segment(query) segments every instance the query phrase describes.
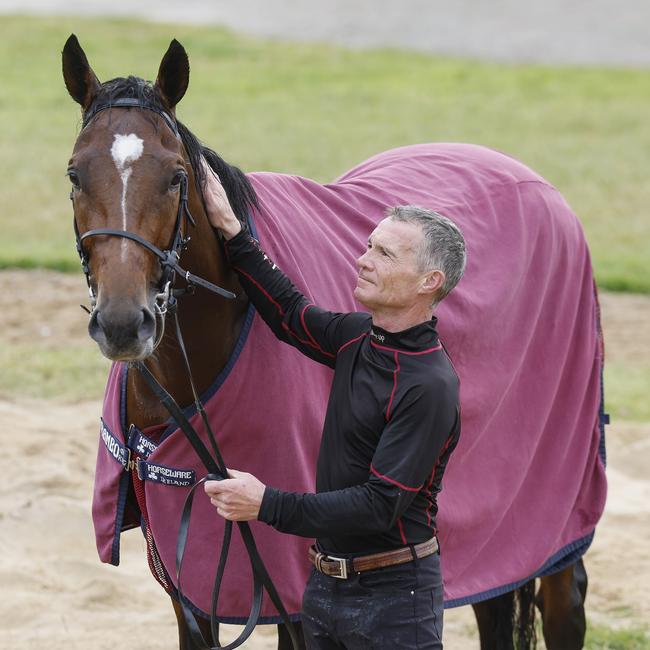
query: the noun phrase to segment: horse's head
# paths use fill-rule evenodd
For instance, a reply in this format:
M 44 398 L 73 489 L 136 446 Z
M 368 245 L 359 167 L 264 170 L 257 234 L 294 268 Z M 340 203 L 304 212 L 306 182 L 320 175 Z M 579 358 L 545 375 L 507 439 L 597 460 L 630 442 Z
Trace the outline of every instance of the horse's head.
M 115 79 L 101 84 L 92 69 L 76 37 L 72 34 L 63 49 L 63 76 L 70 95 L 81 105 L 84 122 L 68 165 L 76 227 L 88 276 L 94 308 L 89 322 L 89 332 L 105 356 L 114 360 L 144 359 L 153 351 L 157 332 L 156 313 L 158 295 L 165 290 L 166 279 L 158 257 L 140 243 L 119 234 L 86 234 L 90 231 L 109 230 L 132 234 L 163 251 L 172 247 L 174 238 L 179 244 L 185 224 L 182 201 L 192 169 L 178 131 L 174 110 L 186 91 L 189 79 L 189 64 L 185 50 L 176 40 L 172 42 L 161 63 L 156 81 L 153 85 L 134 77 Z

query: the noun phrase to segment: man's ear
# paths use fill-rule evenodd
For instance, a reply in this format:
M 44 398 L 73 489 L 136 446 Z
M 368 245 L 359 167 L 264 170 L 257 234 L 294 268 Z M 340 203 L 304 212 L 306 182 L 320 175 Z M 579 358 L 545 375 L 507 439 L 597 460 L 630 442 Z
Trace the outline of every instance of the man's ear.
M 434 270 L 427 273 L 422 279 L 418 293 L 430 295 L 432 299 L 437 295 L 443 286 L 446 278 L 444 273 L 440 270 Z
M 83 50 L 80 45 L 76 36 L 72 33 L 64 45 L 62 53 L 62 64 L 64 81 L 69 93 L 75 101 L 81 105 L 83 110 L 87 110 L 100 86 L 100 82 L 90 66 Z

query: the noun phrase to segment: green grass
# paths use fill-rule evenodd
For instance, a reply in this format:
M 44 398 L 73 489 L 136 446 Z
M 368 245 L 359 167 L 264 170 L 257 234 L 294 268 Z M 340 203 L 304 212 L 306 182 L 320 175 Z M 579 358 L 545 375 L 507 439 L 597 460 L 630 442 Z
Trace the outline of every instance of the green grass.
M 611 414 L 613 420 L 625 419 L 639 421 L 650 421 L 650 401 L 648 397 L 650 393 L 650 368 L 642 366 L 634 367 L 620 363 L 606 362 L 605 367 L 605 410 Z
M 616 630 L 599 626 L 588 625 L 585 646 L 585 650 L 650 650 L 650 638 L 644 630 L 637 628 Z
M 357 52 L 321 45 L 286 44 L 236 36 L 220 29 L 152 24 L 131 21 L 3 17 L 3 37 L 0 41 L 0 117 L 3 127 L 0 167 L 2 186 L 0 268 L 42 266 L 63 270 L 77 268 L 64 169 L 79 128 L 79 110 L 66 93 L 61 76 L 60 51 L 69 33 L 77 33 L 100 80 L 131 73 L 152 79 L 171 37 L 178 37 L 188 50 L 192 67 L 191 88 L 178 110 L 179 117 L 204 141 L 245 170 L 271 170 L 296 173 L 326 182 L 376 152 L 404 144 L 429 141 L 463 141 L 483 144 L 505 151 L 537 170 L 560 189 L 583 221 L 591 247 L 599 285 L 615 290 L 650 292 L 650 276 L 645 269 L 650 256 L 650 184 L 647 179 L 650 145 L 650 85 L 647 72 L 486 64 L 384 50 Z
M 56 348 L 22 344 L 18 345 L 0 345 L 0 396 L 46 398 L 53 398 L 60 401 L 73 402 L 84 400 L 98 400 L 103 393 L 108 372 L 109 363 L 99 352 L 94 343 L 89 340 L 86 344 L 73 346 L 63 344 Z
M 650 638 L 647 631 L 639 627 L 616 629 L 599 625 L 588 622 L 584 647 L 584 650 L 650 650 Z M 541 622 L 541 618 L 538 611 L 536 621 L 536 631 L 539 648 L 546 648 L 544 641 Z M 626 617 L 630 615 L 630 612 L 626 612 Z

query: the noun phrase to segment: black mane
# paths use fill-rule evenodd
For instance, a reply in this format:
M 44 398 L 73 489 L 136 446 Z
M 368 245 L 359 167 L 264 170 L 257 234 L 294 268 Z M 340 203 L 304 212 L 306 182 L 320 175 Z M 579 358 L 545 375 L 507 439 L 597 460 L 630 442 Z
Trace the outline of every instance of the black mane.
M 195 186 L 203 202 L 204 171 L 200 161 L 202 155 L 217 174 L 222 183 L 234 212 L 239 220 L 246 223 L 249 209 L 258 206 L 257 197 L 251 184 L 243 172 L 235 166 L 230 165 L 211 149 L 203 145 L 193 133 L 179 121 L 175 120 L 183 144 L 188 154 L 194 172 Z M 89 116 L 97 106 L 110 104 L 120 98 L 133 98 L 145 105 L 169 113 L 169 110 L 156 87 L 151 83 L 137 77 L 131 76 L 125 78 L 115 78 L 102 84 L 85 113 Z M 154 124 L 158 124 L 153 112 L 143 109 L 148 118 Z

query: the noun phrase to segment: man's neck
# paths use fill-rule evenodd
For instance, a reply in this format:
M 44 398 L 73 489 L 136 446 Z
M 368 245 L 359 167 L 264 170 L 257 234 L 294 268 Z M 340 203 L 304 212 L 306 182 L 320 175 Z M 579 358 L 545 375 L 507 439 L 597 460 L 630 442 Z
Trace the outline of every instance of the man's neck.
M 373 324 L 389 332 L 399 332 L 431 320 L 433 313 L 430 308 L 424 309 L 419 309 L 415 308 L 407 311 L 402 310 L 396 311 L 390 311 L 384 310 L 371 312 Z

